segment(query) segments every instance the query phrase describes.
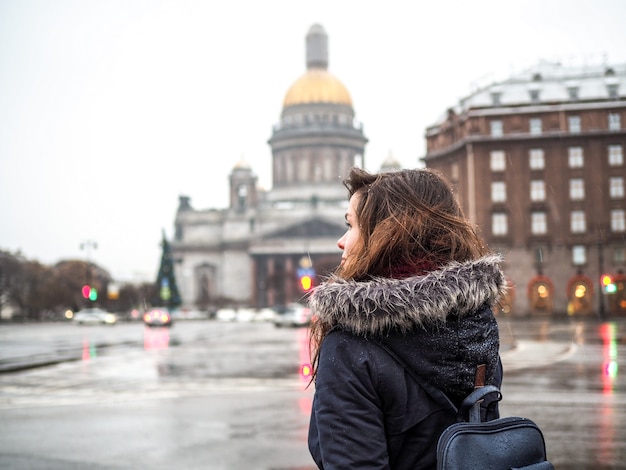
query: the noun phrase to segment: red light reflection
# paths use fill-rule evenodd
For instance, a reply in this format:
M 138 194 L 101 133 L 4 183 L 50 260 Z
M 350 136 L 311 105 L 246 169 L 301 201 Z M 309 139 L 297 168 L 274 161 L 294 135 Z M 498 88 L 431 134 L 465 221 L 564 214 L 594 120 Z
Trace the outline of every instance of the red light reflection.
M 309 329 L 298 329 L 298 346 L 299 354 L 300 374 L 301 378 L 306 382 L 307 386 L 311 379 L 312 370 L 310 357 L 309 342 Z
M 300 377 L 305 384 L 303 388 L 303 395 L 298 400 L 298 406 L 300 411 L 304 416 L 309 417 L 311 413 L 312 406 L 313 386 L 307 388 L 309 385 L 311 380 L 312 370 L 309 345 L 309 329 L 298 329 L 298 343 L 300 372 Z
M 614 383 L 617 377 L 618 372 L 617 351 L 616 328 L 615 323 L 606 323 L 601 325 L 599 330 L 603 343 L 602 381 L 604 394 L 613 394 Z
M 310 417 L 312 408 L 312 394 L 304 396 L 301 396 L 298 400 L 298 406 L 300 411 L 304 416 L 309 417 Z
M 615 409 L 616 405 L 614 391 L 614 385 L 617 378 L 618 371 L 617 352 L 617 329 L 615 323 L 605 323 L 600 326 L 599 332 L 603 342 L 603 358 L 601 375 L 603 387 L 603 395 L 598 414 L 599 424 L 598 431 L 596 439 L 598 443 L 598 452 L 597 454 L 599 464 L 609 465 L 617 460 L 615 442 L 620 441 L 617 435 L 618 425 L 618 416 Z
M 96 349 L 95 345 L 90 345 L 89 340 L 86 338 L 83 339 L 82 356 L 82 360 L 84 361 L 88 361 L 92 358 L 96 357 Z
M 170 337 L 169 333 L 169 329 L 165 328 L 152 328 L 146 326 L 144 330 L 144 350 L 154 350 L 167 349 L 169 346 Z

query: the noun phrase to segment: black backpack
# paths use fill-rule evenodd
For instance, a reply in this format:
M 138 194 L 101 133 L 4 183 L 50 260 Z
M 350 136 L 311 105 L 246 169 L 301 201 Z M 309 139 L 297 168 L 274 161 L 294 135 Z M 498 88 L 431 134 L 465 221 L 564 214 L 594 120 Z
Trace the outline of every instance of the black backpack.
M 487 413 L 486 406 L 494 406 L 503 398 L 498 386 L 484 384 L 484 366 L 477 366 L 477 387 L 464 400 L 458 409 L 442 391 L 417 375 L 385 344 L 379 343 L 434 400 L 449 409 L 457 418 L 457 422 L 445 429 L 439 438 L 437 448 L 437 470 L 554 470 L 553 465 L 547 460 L 545 442 L 542 432 L 532 420 L 521 417 L 509 417 L 493 419 L 489 421 L 484 420 Z
M 531 470 L 554 470 L 553 465 L 547 461 L 544 437 L 540 429 L 532 420 L 521 417 L 510 417 L 500 418 L 489 421 L 482 421 L 480 410 L 481 402 L 487 394 L 498 393 L 498 401 L 503 397 L 497 386 L 488 385 L 477 388 L 464 400 L 457 413 L 457 418 L 469 415 L 468 421 L 462 420 L 449 426 L 440 436 L 437 447 L 437 470 L 463 469 L 498 470 L 520 469 Z

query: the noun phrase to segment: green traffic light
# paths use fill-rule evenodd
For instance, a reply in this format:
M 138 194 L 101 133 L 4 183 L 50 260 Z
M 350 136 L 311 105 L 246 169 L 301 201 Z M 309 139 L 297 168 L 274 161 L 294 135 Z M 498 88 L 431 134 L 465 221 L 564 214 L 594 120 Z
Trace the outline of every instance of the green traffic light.
M 89 300 L 93 301 L 97 300 L 98 296 L 98 294 L 96 289 L 92 287 L 90 290 L 89 295 Z

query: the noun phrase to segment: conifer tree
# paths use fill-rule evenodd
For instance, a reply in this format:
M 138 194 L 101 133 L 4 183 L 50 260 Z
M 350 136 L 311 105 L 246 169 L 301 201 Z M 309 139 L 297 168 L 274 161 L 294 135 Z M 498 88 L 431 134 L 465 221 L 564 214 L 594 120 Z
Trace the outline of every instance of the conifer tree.
M 177 307 L 181 305 L 181 300 L 175 277 L 174 266 L 171 252 L 171 248 L 163 230 L 162 239 L 162 255 L 161 262 L 156 281 L 156 302 L 153 302 L 154 305 L 160 305 L 172 308 Z

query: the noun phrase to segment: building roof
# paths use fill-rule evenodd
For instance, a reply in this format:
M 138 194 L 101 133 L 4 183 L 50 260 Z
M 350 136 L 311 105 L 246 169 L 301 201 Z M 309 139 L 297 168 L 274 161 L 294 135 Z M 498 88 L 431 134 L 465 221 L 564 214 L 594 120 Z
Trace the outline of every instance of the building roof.
M 614 65 L 591 65 L 569 66 L 551 62 L 542 62 L 503 81 L 491 84 L 476 91 L 461 100 L 452 110 L 458 114 L 462 113 L 470 109 L 481 108 L 489 108 L 570 102 L 580 102 L 613 99 L 626 98 L 626 64 Z M 439 118 L 436 124 L 443 122 L 448 117 L 446 113 Z

